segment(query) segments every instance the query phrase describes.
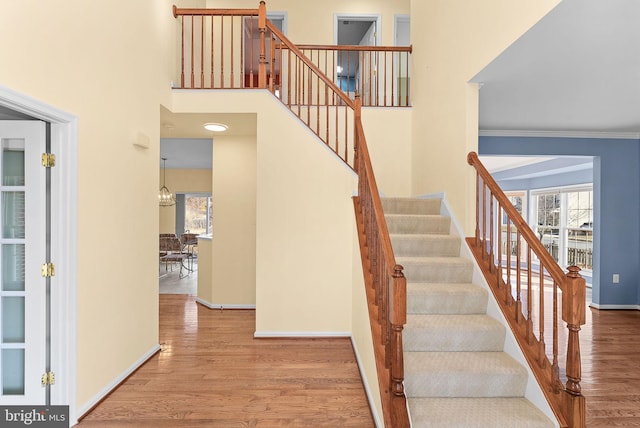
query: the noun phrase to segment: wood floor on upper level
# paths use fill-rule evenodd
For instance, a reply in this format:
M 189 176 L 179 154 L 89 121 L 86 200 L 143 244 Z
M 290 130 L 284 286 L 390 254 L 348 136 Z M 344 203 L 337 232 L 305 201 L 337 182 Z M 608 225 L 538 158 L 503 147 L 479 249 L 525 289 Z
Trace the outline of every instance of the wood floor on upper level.
M 160 337 L 162 350 L 131 376 L 81 421 L 79 428 L 112 427 L 261 427 L 289 426 L 294 427 L 374 427 L 350 341 L 344 338 L 320 339 L 254 339 L 255 312 L 242 310 L 210 310 L 195 303 L 193 295 L 164 295 L 160 295 Z M 640 426 L 640 311 L 599 311 L 588 307 L 587 322 L 580 333 L 583 364 L 582 389 L 587 401 L 587 427 Z

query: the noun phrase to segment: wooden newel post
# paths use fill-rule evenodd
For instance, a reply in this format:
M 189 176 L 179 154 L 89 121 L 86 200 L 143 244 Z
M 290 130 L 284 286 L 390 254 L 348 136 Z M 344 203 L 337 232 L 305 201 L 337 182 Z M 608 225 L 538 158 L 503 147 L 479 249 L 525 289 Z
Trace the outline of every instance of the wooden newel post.
M 395 264 L 393 276 L 393 291 L 392 304 L 390 316 L 391 322 L 392 359 L 390 372 L 391 382 L 391 392 L 394 426 L 401 427 L 409 427 L 410 425 L 406 408 L 406 400 L 403 383 L 404 379 L 403 348 L 402 336 L 403 328 L 406 323 L 406 279 L 403 273 L 403 266 Z
M 266 68 L 266 45 L 265 41 L 266 25 L 266 6 L 265 1 L 261 1 L 259 6 L 258 25 L 260 41 L 259 46 L 259 58 L 258 81 L 258 88 L 267 88 Z
M 565 398 L 568 409 L 569 423 L 571 427 L 585 427 L 585 400 L 581 393 L 581 359 L 579 341 L 580 326 L 585 324 L 586 286 L 584 278 L 579 274 L 580 268 L 576 266 L 570 266 L 566 275 L 565 287 L 562 291 L 562 318 L 567 324 L 567 329 L 569 330 L 567 350 L 566 373 L 567 379 L 565 393 Z

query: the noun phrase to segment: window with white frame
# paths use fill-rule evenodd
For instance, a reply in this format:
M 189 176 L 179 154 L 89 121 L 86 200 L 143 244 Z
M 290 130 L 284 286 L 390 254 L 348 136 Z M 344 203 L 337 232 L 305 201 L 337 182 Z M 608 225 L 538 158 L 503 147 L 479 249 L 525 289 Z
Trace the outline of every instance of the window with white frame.
M 501 238 L 502 254 L 505 255 L 509 252 L 512 257 L 517 255 L 517 238 L 518 237 L 516 228 L 509 224 L 507 220 L 507 215 L 503 211 L 501 223 L 501 232 L 502 236 Z M 523 218 L 526 218 L 526 204 L 527 200 L 525 191 L 508 191 L 510 192 L 505 192 L 505 194 L 516 210 Z M 508 246 L 509 251 L 507 249 Z
M 560 266 L 565 267 L 575 265 L 586 271 L 592 271 L 593 247 L 593 193 L 592 186 L 583 186 L 540 191 L 532 193 L 533 217 L 534 230 L 542 243 Z

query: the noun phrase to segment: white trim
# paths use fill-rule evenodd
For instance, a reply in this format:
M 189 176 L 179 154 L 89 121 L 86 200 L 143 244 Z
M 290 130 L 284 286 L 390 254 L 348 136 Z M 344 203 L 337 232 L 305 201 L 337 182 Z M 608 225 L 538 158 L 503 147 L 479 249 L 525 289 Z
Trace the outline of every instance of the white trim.
M 334 44 L 338 45 L 338 22 L 341 20 L 366 21 L 374 21 L 376 25 L 376 46 L 379 46 L 381 43 L 381 34 L 382 30 L 381 25 L 381 14 L 351 13 L 334 13 Z
M 288 36 L 288 12 L 284 11 L 267 11 L 266 17 L 270 20 L 279 19 L 283 20 L 282 21 L 282 34 L 286 36 Z
M 589 306 L 600 310 L 640 310 L 640 305 L 628 305 L 606 304 L 599 304 L 591 302 Z
M 0 85 L 0 105 L 35 118 L 51 123 L 52 149 L 57 157 L 58 165 L 65 165 L 52 169 L 52 190 L 54 194 L 52 201 L 52 254 L 56 268 L 56 276 L 52 278 L 52 335 L 55 339 L 52 343 L 52 369 L 56 374 L 56 385 L 52 389 L 52 405 L 69 405 L 70 424 L 73 425 L 77 419 L 77 295 L 78 277 L 77 273 L 78 257 L 78 203 L 78 140 L 77 117 L 25 95 Z
M 351 337 L 351 332 L 346 331 L 342 332 L 329 332 L 325 331 L 313 332 L 298 332 L 276 331 L 256 331 L 254 334 L 254 338 L 320 338 Z
M 139 368 L 158 352 L 162 349 L 159 344 L 156 344 L 132 365 L 118 376 L 101 391 L 89 400 L 79 409 L 78 413 L 79 417 L 83 415 L 89 411 L 112 391 L 117 387 L 129 376 Z
M 370 386 L 367 380 L 366 374 L 363 370 L 360 358 L 354 337 L 351 334 L 350 338 L 353 350 L 355 355 L 356 361 L 363 385 L 367 399 L 375 424 L 376 428 L 383 428 L 384 424 L 379 415 L 375 404 L 371 392 Z
M 549 138 L 553 137 L 562 138 L 587 138 L 618 139 L 640 139 L 640 133 L 636 132 L 618 132 L 596 131 L 546 131 L 524 130 L 479 130 L 479 137 L 540 137 Z
M 210 309 L 221 309 L 219 310 L 228 309 L 244 309 L 255 310 L 257 305 L 253 304 L 221 304 L 211 303 L 201 298 L 198 297 L 194 300 L 198 303 Z

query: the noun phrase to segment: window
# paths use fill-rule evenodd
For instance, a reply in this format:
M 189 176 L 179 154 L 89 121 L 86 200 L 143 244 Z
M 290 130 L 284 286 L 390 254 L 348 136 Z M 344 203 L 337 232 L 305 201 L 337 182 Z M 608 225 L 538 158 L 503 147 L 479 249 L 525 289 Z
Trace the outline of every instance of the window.
M 591 186 L 581 188 L 565 188 L 535 193 L 533 201 L 536 205 L 535 209 L 535 231 L 543 244 L 555 260 L 563 267 L 575 265 L 584 270 L 592 271 L 593 235 L 593 192 Z
M 503 212 L 502 216 L 501 231 L 502 235 L 501 238 L 502 254 L 506 256 L 507 252 L 510 252 L 512 257 L 517 255 L 517 231 L 515 227 L 508 225 L 506 213 Z M 512 192 L 505 192 L 505 194 L 516 210 L 523 218 L 526 218 L 526 191 L 514 191 Z M 522 253 L 525 247 L 521 247 Z M 508 245 L 509 250 L 506 249 Z
M 184 230 L 191 233 L 202 234 L 209 234 L 212 230 L 212 197 L 207 195 L 185 194 L 185 207 Z

